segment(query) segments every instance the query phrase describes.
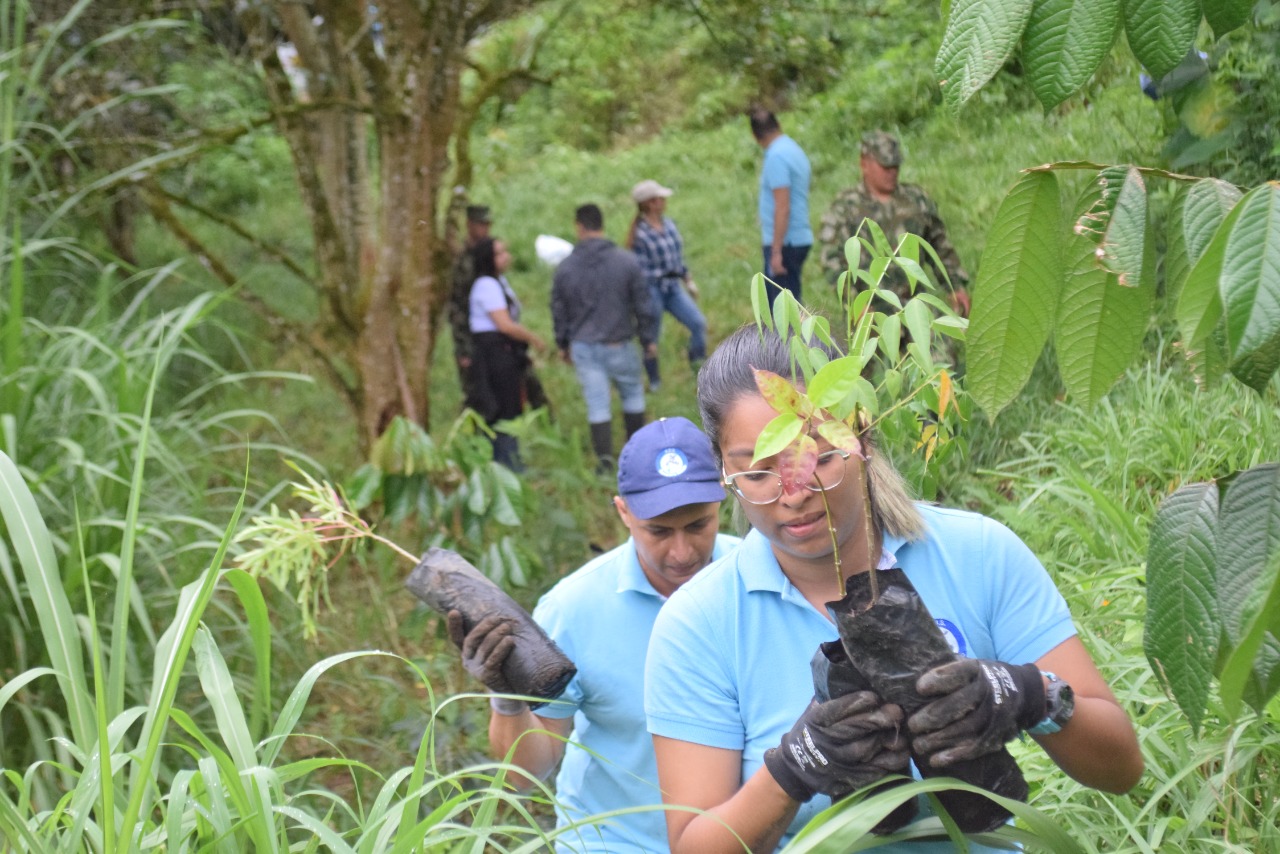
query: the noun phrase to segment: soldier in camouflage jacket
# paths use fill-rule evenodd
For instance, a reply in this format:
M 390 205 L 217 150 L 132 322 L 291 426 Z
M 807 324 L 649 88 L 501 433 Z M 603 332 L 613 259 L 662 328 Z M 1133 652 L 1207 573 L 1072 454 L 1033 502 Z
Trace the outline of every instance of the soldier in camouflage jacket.
M 843 246 L 866 218 L 879 224 L 891 245 L 896 245 L 903 235 L 910 233 L 925 239 L 939 256 L 956 294 L 956 305 L 962 314 L 967 314 L 968 298 L 965 289 L 969 277 L 948 237 L 936 205 L 921 187 L 911 184 L 899 184 L 897 179 L 902 153 L 897 137 L 882 131 L 875 131 L 863 137 L 860 160 L 864 179 L 857 185 L 840 192 L 822 219 L 820 232 L 822 268 L 832 285 L 847 267 Z M 882 283 L 905 300 L 909 295 L 908 280 L 900 268 L 891 264 Z M 932 260 L 922 253 L 921 262 L 933 267 Z M 941 271 L 934 268 L 934 276 L 942 283 Z M 866 253 L 862 254 L 862 267 L 866 267 L 868 260 Z

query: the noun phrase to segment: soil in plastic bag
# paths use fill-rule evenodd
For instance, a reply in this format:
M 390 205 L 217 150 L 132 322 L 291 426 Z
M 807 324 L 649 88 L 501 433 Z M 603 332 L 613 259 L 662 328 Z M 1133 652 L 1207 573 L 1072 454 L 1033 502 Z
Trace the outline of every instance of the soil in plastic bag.
M 916 679 L 926 671 L 956 658 L 921 598 L 901 568 L 875 570 L 880 596 L 873 604 L 870 573 L 861 573 L 847 580 L 845 598 L 826 605 L 837 625 L 843 648 L 851 668 L 861 674 L 884 700 L 901 705 L 908 717 L 928 702 L 915 691 Z M 1006 748 L 993 753 L 939 769 L 930 767 L 913 753 L 913 760 L 923 778 L 950 776 L 1008 798 L 1025 801 L 1029 790 L 1019 767 Z M 982 795 L 959 791 L 942 791 L 937 798 L 962 831 L 973 834 L 997 829 L 1011 817 L 1010 812 Z
M 839 640 L 820 644 L 811 661 L 815 698 L 820 702 L 859 691 L 874 690 L 871 684 L 850 662 Z M 885 835 L 896 832 L 916 818 L 918 810 L 917 799 L 913 797 L 900 804 L 871 829 L 872 834 Z M 902 779 L 883 782 L 881 789 L 906 784 L 910 780 Z M 838 793 L 832 797 L 834 802 L 840 800 L 844 796 Z
M 406 580 L 406 588 L 441 615 L 457 609 L 463 615 L 464 629 L 468 632 L 485 617 L 496 614 L 511 619 L 516 644 L 503 666 L 503 674 L 512 688 L 512 693 L 542 698 L 544 702 L 530 704 L 534 709 L 561 695 L 576 672 L 576 667 L 545 632 L 517 602 L 455 552 L 439 548 L 431 548 Z

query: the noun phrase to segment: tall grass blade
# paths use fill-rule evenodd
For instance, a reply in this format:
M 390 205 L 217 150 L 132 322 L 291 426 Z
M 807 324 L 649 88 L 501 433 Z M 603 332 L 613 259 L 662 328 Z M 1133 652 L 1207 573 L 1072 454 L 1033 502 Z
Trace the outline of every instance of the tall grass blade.
M 97 727 L 97 750 L 100 798 L 98 802 L 100 821 L 104 830 L 102 848 L 104 854 L 114 854 L 116 847 L 115 835 L 110 831 L 115 814 L 115 784 L 112 766 L 112 744 L 109 737 L 109 710 L 105 693 L 106 684 L 101 644 L 87 560 L 84 551 L 84 539 L 77 507 L 76 527 L 83 584 L 87 592 L 86 599 L 90 653 L 94 682 L 94 705 Z M 86 771 L 93 770 L 87 766 Z
M 261 760 L 264 765 L 272 766 L 277 758 L 286 738 L 292 733 L 302 714 L 316 681 L 330 668 L 346 661 L 367 656 L 383 656 L 400 658 L 393 653 L 378 651 L 355 651 L 330 656 L 309 668 L 297 684 L 284 705 L 269 738 L 263 748 Z
M 32 494 L 13 461 L 0 451 L 0 513 L 23 571 L 30 597 L 37 614 L 44 642 L 65 701 L 75 742 L 87 748 L 94 744 L 94 717 L 85 678 L 80 636 L 58 567 L 51 538 Z
M 139 740 L 142 751 L 132 775 L 129 801 L 120 825 L 120 841 L 131 845 L 135 842 L 136 827 L 155 784 L 154 776 L 161 743 L 173 706 L 183 668 L 201 618 L 214 592 L 222 565 L 243 511 L 245 497 L 242 493 L 214 556 L 202 577 L 183 588 L 174 620 L 161 637 L 156 650 L 152 691 L 150 695 L 151 706 Z
M 157 331 L 162 335 L 146 392 L 139 424 L 133 472 L 120 547 L 120 562 L 112 624 L 112 650 L 107 698 L 109 713 L 112 717 L 123 710 L 128 659 L 126 654 L 129 635 L 129 598 L 134 588 L 133 561 L 138 530 L 138 515 L 143 492 L 143 481 L 151 432 L 151 418 L 157 386 L 161 375 L 175 352 L 182 337 L 207 300 L 197 299 L 184 308 L 171 323 L 157 325 Z
M 260 738 L 270 711 L 271 693 L 271 625 L 267 606 L 258 581 L 242 569 L 229 569 L 224 574 L 224 579 L 236 593 L 245 612 L 254 657 L 255 675 L 255 691 L 250 708 L 249 729 L 254 738 Z
M 218 731 L 241 778 L 252 789 L 251 796 L 257 802 L 246 817 L 249 832 L 255 842 L 255 850 L 274 852 L 279 850 L 272 829 L 272 806 L 270 796 L 260 779 L 251 775 L 260 764 L 235 687 L 225 661 L 209 631 L 202 627 L 197 632 L 194 645 L 197 669 L 201 685 L 214 713 Z
M 11 414 L 16 412 L 21 394 L 20 386 L 14 379 L 23 363 L 24 291 L 24 276 L 20 224 L 16 221 L 13 226 L 13 236 L 10 249 L 9 288 L 9 304 L 4 326 L 3 369 L 8 381 L 0 385 L 0 411 Z

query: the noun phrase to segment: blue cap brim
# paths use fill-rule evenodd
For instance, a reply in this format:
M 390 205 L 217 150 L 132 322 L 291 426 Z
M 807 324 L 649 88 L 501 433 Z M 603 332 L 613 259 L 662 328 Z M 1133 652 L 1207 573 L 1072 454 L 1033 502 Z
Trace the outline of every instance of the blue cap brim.
M 726 493 L 719 481 L 707 481 L 689 482 L 672 482 L 657 489 L 644 492 L 621 495 L 633 516 L 643 520 L 651 519 L 686 505 L 719 502 L 726 498 Z

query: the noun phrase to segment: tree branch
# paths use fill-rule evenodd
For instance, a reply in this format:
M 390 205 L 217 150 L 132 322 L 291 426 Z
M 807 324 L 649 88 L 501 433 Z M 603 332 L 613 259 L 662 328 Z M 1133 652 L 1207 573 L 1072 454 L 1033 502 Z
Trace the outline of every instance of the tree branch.
M 212 222 L 229 230 L 248 242 L 262 253 L 275 259 L 304 283 L 315 290 L 314 276 L 302 267 L 300 263 L 279 248 L 266 243 L 250 231 L 236 220 L 222 215 L 203 205 L 187 197 L 175 194 L 155 181 L 147 184 L 148 191 L 160 194 L 166 199 L 198 214 Z
M 324 341 L 304 332 L 298 325 L 286 321 L 259 296 L 243 286 L 239 279 L 224 262 L 203 243 L 174 213 L 166 192 L 156 192 L 153 185 L 147 184 L 143 189 L 142 195 L 155 219 L 164 226 L 226 287 L 235 293 L 236 297 L 280 331 L 287 343 L 300 346 L 310 354 L 332 385 L 342 393 L 353 412 L 358 412 L 359 392 L 342 374 L 333 363 Z

